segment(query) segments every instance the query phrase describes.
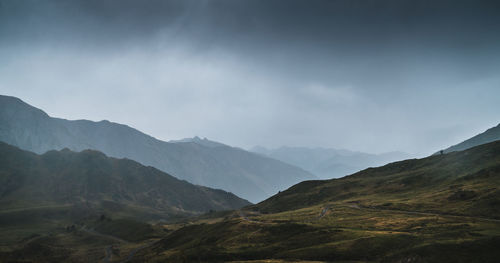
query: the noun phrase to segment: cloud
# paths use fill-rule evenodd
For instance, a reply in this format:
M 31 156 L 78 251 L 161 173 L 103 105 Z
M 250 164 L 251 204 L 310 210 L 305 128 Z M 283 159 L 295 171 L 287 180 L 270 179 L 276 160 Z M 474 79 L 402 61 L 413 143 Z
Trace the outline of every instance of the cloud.
M 473 133 L 497 124 L 499 109 L 495 100 L 500 96 L 500 37 L 496 32 L 500 23 L 495 1 L 474 1 L 451 5 L 449 1 L 276 1 L 106 1 L 0 1 L 0 93 L 17 96 L 55 116 L 73 119 L 110 120 L 125 123 L 165 140 L 198 135 L 246 148 L 258 144 L 273 147 L 284 145 L 333 147 L 374 152 L 398 150 L 423 154 L 431 153 Z

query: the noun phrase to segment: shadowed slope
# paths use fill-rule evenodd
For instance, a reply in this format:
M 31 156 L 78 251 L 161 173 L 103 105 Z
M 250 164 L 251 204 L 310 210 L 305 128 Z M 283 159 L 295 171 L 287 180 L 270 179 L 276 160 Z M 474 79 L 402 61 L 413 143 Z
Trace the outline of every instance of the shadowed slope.
M 42 155 L 24 151 L 4 143 L 0 143 L 0 206 L 4 212 L 8 210 L 25 209 L 48 206 L 68 206 L 71 212 L 84 214 L 88 211 L 124 214 L 136 218 L 167 218 L 178 215 L 191 215 L 213 210 L 235 209 L 250 204 L 228 192 L 195 185 L 177 179 L 152 167 L 146 167 L 134 161 L 123 159 L 110 158 L 99 152 L 89 150 L 78 153 L 65 149 L 61 151 L 50 151 Z

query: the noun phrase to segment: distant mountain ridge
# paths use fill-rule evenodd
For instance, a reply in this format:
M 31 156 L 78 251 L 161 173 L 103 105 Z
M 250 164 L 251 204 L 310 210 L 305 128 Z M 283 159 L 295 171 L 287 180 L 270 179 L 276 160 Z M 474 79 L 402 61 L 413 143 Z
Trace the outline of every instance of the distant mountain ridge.
M 324 148 L 290 147 L 285 146 L 275 149 L 269 149 L 258 146 L 251 149 L 251 151 L 300 167 L 323 179 L 337 178 L 351 174 L 370 167 L 380 166 L 398 160 L 409 158 L 411 155 L 401 152 L 392 152 L 380 154 L 371 154 L 340 149 Z
M 53 150 L 40 155 L 0 142 L 0 206 L 2 210 L 23 209 L 28 209 L 40 207 L 64 207 L 71 215 L 62 215 L 61 218 L 66 220 L 70 217 L 85 217 L 89 213 L 123 214 L 138 219 L 159 219 L 198 214 L 213 210 L 224 210 L 240 208 L 251 203 L 227 192 L 190 184 L 151 167 L 146 167 L 132 160 L 111 158 L 98 151 L 86 150 L 78 153 L 65 149 L 58 151 Z
M 59 150 L 67 148 L 73 151 L 92 149 L 100 151 L 111 157 L 132 159 L 146 165 L 152 166 L 179 178 L 195 184 L 226 190 L 253 202 L 257 202 L 300 181 L 317 178 L 311 174 L 297 167 L 270 158 L 218 143 L 209 143 L 208 140 L 194 139 L 188 141 L 171 143 L 162 141 L 154 138 L 128 126 L 107 121 L 96 122 L 85 120 L 68 120 L 51 117 L 41 110 L 27 104 L 18 98 L 6 96 L 0 96 L 0 140 L 25 150 L 32 151 L 40 154 L 50 150 Z
M 445 153 L 447 153 L 455 151 L 460 151 L 464 150 L 483 144 L 489 143 L 495 141 L 500 140 L 500 124 L 499 124 L 495 127 L 493 127 L 489 129 L 484 132 L 477 135 L 458 144 L 452 146 L 442 151 Z
M 205 146 L 210 147 L 222 147 L 227 146 L 225 147 L 229 146 L 218 142 L 212 141 L 207 139 L 206 137 L 202 139 L 200 137 L 196 136 L 192 138 L 186 138 L 178 140 L 171 140 L 167 142 L 172 143 L 194 143 Z

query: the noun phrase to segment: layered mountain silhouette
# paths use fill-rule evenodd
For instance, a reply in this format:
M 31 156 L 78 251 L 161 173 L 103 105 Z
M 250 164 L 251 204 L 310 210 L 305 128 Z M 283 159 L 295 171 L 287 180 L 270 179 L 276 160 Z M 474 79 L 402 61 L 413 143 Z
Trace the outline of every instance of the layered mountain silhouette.
M 472 147 L 491 142 L 495 141 L 500 140 L 500 124 L 499 124 L 495 127 L 493 127 L 480 134 L 477 135 L 460 143 L 452 146 L 442 151 L 445 153 L 447 153 L 455 151 L 460 151 L 468 149 Z
M 46 207 L 65 207 L 68 214 L 64 215 L 65 218 L 84 216 L 88 213 L 96 213 L 100 212 L 108 214 L 117 213 L 130 217 L 142 219 L 159 219 L 198 214 L 213 210 L 224 210 L 240 208 L 251 203 L 228 192 L 194 185 L 171 176 L 152 167 L 146 167 L 132 160 L 111 158 L 98 151 L 86 150 L 78 153 L 65 149 L 58 151 L 53 150 L 40 155 L 0 142 L 0 207 L 5 211 L 18 209 L 29 210 L 30 208 L 39 209 Z M 46 213 L 53 217 L 59 213 Z
M 326 179 L 342 177 L 367 168 L 379 166 L 398 160 L 409 158 L 408 154 L 400 152 L 392 152 L 380 154 L 371 154 L 346 150 L 327 148 L 286 147 L 282 147 L 275 149 L 269 149 L 257 146 L 251 149 L 251 151 L 300 167 L 305 170 L 310 172 L 322 179 Z
M 192 183 L 227 190 L 253 202 L 259 201 L 298 182 L 316 177 L 302 169 L 286 163 L 240 149 L 213 142 L 208 143 L 204 140 L 188 140 L 172 143 L 161 141 L 128 126 L 107 121 L 96 122 L 85 120 L 68 120 L 51 117 L 41 110 L 31 106 L 14 97 L 0 96 L 0 140 L 23 149 L 40 154 L 50 150 L 59 150 L 67 148 L 73 151 L 92 149 L 100 151 L 111 157 L 132 159 L 144 165 L 152 166 L 174 176 Z

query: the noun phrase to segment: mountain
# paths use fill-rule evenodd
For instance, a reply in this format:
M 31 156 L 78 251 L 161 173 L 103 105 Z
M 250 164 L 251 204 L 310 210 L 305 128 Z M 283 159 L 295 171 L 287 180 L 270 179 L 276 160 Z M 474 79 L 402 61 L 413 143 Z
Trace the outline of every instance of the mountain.
M 317 262 L 498 262 L 500 241 L 500 140 L 461 151 L 419 159 L 400 161 L 376 168 L 370 168 L 343 178 L 302 182 L 258 204 L 215 218 L 209 223 L 204 219 L 173 231 L 151 246 L 136 254 L 136 262 L 188 262 L 192 261 L 213 262 Z
M 96 122 L 85 120 L 68 120 L 51 117 L 41 110 L 31 106 L 16 98 L 7 96 L 0 96 L 0 140 L 25 150 L 32 151 L 40 154 L 50 150 L 59 150 L 67 148 L 73 151 L 92 149 L 100 151 L 111 157 L 132 159 L 144 165 L 152 166 L 167 173 L 192 183 L 230 191 L 250 201 L 257 202 L 300 181 L 317 178 L 311 174 L 297 167 L 266 157 L 222 144 L 199 139 L 172 143 L 161 141 L 128 126 L 107 121 Z
M 354 202 L 361 206 L 379 207 L 426 212 L 438 211 L 446 213 L 500 218 L 500 141 L 498 141 L 465 150 L 421 159 L 413 159 L 396 162 L 377 168 L 369 168 L 344 178 L 321 181 L 308 181 L 302 182 L 254 206 L 262 211 L 276 212 L 295 209 L 332 201 Z M 460 206 L 456 206 L 457 201 L 461 201 Z
M 84 180 L 90 187 L 77 186 L 82 192 L 69 195 L 65 183 L 51 191 L 51 201 L 32 207 L 33 196 L 26 203 L 22 197 L 29 191 L 39 197 L 47 196 L 44 189 L 58 181 L 59 177 L 34 182 L 31 190 L 16 194 L 5 203 L 6 209 L 0 209 L 0 228 L 1 262 L 242 262 L 488 262 L 498 262 L 500 241 L 500 140 L 461 151 L 419 159 L 399 161 L 377 168 L 370 168 L 340 179 L 304 181 L 258 204 L 235 211 L 212 212 L 184 221 L 167 222 L 151 225 L 120 218 L 118 211 L 127 211 L 154 204 L 156 199 L 122 209 L 111 210 L 117 204 L 109 205 L 107 201 L 100 204 L 92 197 L 96 195 L 102 200 L 144 200 L 136 197 L 128 198 L 119 192 L 110 197 L 88 189 L 99 189 L 100 181 Z M 9 153 L 0 157 L 0 162 L 8 163 L 16 176 L 23 175 L 25 170 L 35 173 L 38 161 L 22 154 Z M 86 203 L 95 208 L 105 207 L 106 217 L 100 216 L 81 221 L 69 220 L 48 231 L 44 225 L 63 215 L 85 214 Z M 61 197 L 69 201 L 75 195 L 87 200 L 71 213 L 60 211 L 67 206 L 50 204 Z M 108 167 L 95 160 L 69 166 L 68 173 L 84 174 L 85 167 Z M 65 150 L 58 152 L 52 151 L 41 156 L 29 154 L 41 159 L 52 154 L 73 155 L 100 154 L 90 151 L 75 153 Z M 58 175 L 49 171 L 59 164 L 51 160 L 41 173 Z M 23 185 L 19 182 L 2 179 L 0 185 Z M 7 158 L 23 161 L 22 165 Z M 118 185 L 122 183 L 107 183 L 102 185 Z M 25 223 L 38 219 L 37 224 Z M 33 178 L 22 182 L 32 182 Z
M 447 153 L 455 151 L 461 151 L 472 147 L 491 142 L 495 141 L 500 140 L 500 124 L 497 125 L 497 126 L 489 129 L 484 132 L 464 141 L 456 145 L 450 147 L 442 151 L 445 153 Z
M 386 164 L 394 161 L 409 158 L 408 154 L 400 152 L 392 152 L 380 154 L 374 154 L 327 148 L 288 147 L 282 147 L 275 149 L 268 149 L 264 147 L 258 146 L 251 149 L 251 151 L 297 166 L 323 179 L 336 178 L 354 173 L 369 167 L 374 167 Z
M 206 137 L 202 139 L 197 136 L 196 136 L 192 138 L 186 138 L 178 140 L 170 140 L 169 143 L 193 143 L 204 146 L 209 147 L 222 147 L 226 146 L 227 148 L 227 145 L 217 142 L 209 140 Z
M 8 211 L 36 209 L 47 207 L 64 207 L 70 214 L 62 217 L 69 218 L 78 215 L 83 215 L 88 212 L 112 214 L 128 214 L 128 217 L 143 219 L 168 219 L 174 217 L 199 214 L 212 210 L 224 210 L 240 208 L 251 203 L 227 192 L 190 184 L 151 167 L 146 167 L 132 160 L 111 158 L 98 151 L 86 150 L 78 153 L 65 149 L 58 151 L 53 150 L 40 155 L 0 142 L 0 207 L 2 211 Z

